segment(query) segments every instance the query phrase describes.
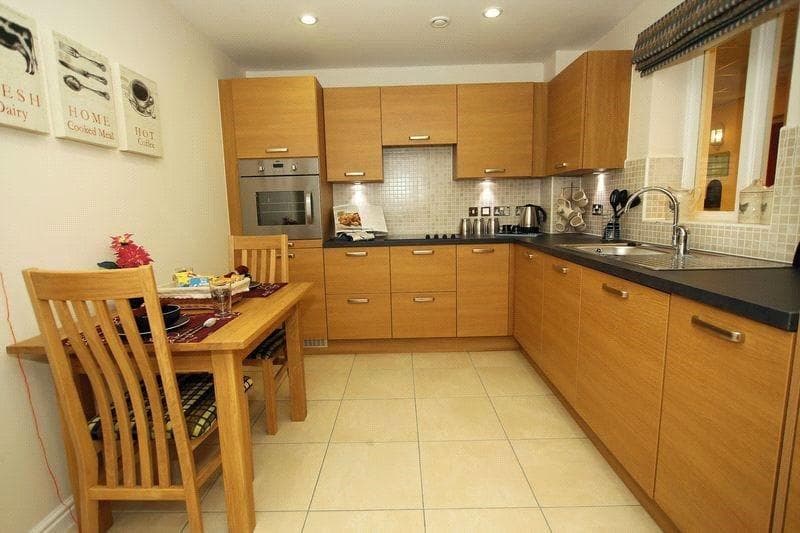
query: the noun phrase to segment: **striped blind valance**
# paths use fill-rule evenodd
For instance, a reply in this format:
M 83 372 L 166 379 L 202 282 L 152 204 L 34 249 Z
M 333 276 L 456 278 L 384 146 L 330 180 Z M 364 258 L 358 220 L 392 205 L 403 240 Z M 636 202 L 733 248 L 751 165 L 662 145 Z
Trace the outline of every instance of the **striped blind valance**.
M 633 62 L 641 75 L 645 76 L 664 67 L 690 52 L 700 49 L 727 33 L 770 12 L 789 4 L 794 4 L 796 0 L 686 0 L 638 35 L 633 55 Z

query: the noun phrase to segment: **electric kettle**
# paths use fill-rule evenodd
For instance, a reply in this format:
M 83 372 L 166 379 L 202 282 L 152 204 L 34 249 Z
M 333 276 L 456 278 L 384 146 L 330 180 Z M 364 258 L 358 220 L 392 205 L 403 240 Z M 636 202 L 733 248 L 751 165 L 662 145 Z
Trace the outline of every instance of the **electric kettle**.
M 527 204 L 522 207 L 518 230 L 519 233 L 538 233 L 542 224 L 548 219 L 545 210 L 540 206 L 531 204 Z

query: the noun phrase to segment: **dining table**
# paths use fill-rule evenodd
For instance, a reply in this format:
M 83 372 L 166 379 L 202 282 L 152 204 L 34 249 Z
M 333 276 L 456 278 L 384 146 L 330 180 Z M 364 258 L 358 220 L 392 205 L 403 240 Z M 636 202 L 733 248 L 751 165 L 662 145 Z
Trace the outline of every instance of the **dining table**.
M 235 532 L 252 532 L 255 526 L 255 515 L 253 489 L 253 455 L 248 404 L 243 386 L 243 360 L 274 331 L 283 325 L 286 333 L 286 348 L 290 402 L 290 417 L 292 421 L 304 421 L 307 415 L 304 365 L 299 326 L 301 301 L 312 287 L 310 282 L 291 282 L 267 297 L 244 298 L 233 306 L 238 316 L 198 342 L 171 342 L 170 347 L 176 373 L 212 373 L 216 398 L 219 439 L 228 528 Z M 45 341 L 41 335 L 6 346 L 8 355 L 46 363 Z M 110 525 L 110 513 L 106 512 L 106 525 Z M 68 460 L 74 455 L 68 452 Z

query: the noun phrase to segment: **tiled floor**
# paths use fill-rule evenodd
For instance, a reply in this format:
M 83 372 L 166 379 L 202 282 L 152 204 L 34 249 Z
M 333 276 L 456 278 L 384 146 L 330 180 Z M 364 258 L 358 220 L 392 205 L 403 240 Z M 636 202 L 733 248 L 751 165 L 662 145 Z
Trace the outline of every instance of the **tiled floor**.
M 362 532 L 609 531 L 646 532 L 659 530 L 519 352 L 511 352 L 307 356 L 308 419 L 301 423 L 288 421 L 288 402 L 281 401 L 278 435 L 266 436 L 259 391 L 252 396 L 257 532 L 317 532 L 358 531 Z M 177 532 L 185 528 L 185 514 L 176 510 L 138 505 L 116 513 L 114 531 Z M 202 503 L 207 532 L 226 531 L 222 482 L 220 477 L 208 486 Z M 279 392 L 282 398 L 288 397 L 285 385 Z

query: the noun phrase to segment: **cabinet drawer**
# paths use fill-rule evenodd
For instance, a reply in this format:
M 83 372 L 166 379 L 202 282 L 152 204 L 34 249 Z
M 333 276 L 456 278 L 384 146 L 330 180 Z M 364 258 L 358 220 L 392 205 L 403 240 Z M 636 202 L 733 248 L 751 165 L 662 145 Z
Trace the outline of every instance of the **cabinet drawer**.
M 326 290 L 328 294 L 379 293 L 390 293 L 389 247 L 376 247 L 354 248 L 347 247 L 343 248 L 328 249 L 324 250 Z
M 456 292 L 435 292 L 423 293 L 415 292 L 413 293 L 392 293 L 392 333 L 394 338 L 451 337 L 456 336 Z
M 391 337 L 391 303 L 389 294 L 350 294 L 346 295 L 327 295 L 328 339 L 378 339 Z
M 391 247 L 390 251 L 391 261 L 391 282 L 392 292 L 404 292 L 425 291 L 429 292 L 456 291 L 456 246 L 435 246 L 413 246 Z
M 488 245 L 458 245 L 457 250 L 457 335 L 461 337 L 470 336 L 508 336 L 508 317 L 509 311 L 508 298 L 509 244 L 490 244 Z

